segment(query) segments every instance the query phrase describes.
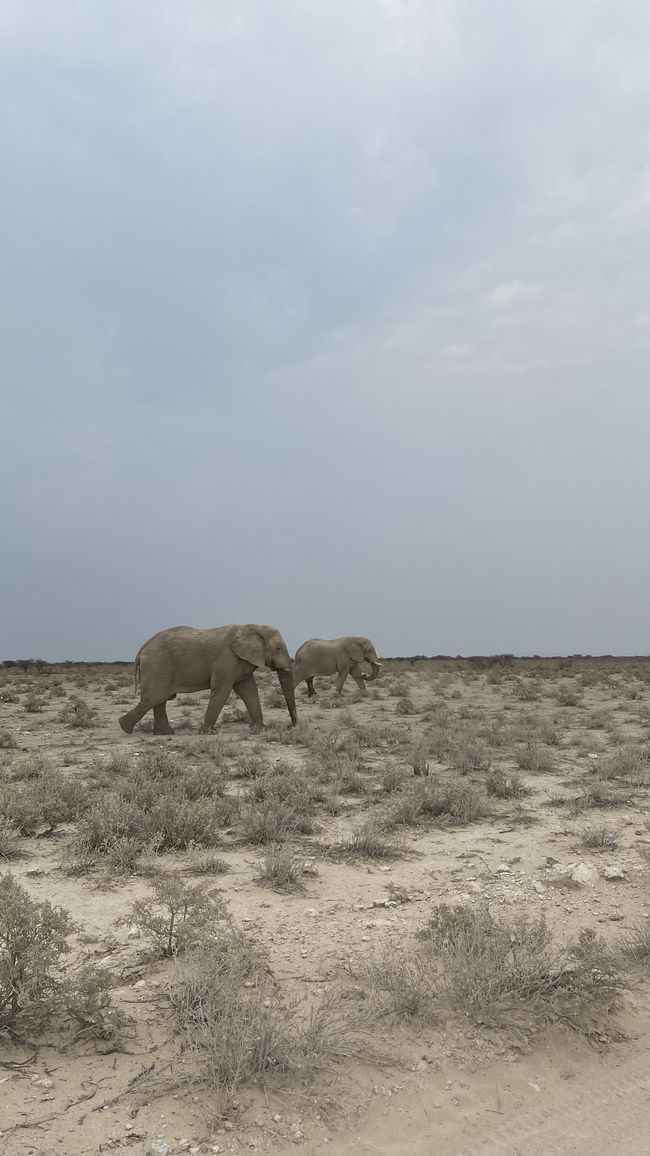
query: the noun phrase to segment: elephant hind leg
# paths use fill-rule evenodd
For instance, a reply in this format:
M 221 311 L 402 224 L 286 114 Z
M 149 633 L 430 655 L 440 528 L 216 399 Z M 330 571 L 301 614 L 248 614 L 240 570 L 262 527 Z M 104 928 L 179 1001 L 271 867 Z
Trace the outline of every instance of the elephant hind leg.
M 365 681 L 362 674 L 361 669 L 358 664 L 355 663 L 350 669 L 350 675 L 353 679 L 359 688 L 359 689 L 363 695 L 367 695 L 367 690 Z
M 153 709 L 154 722 L 153 733 L 157 735 L 166 735 L 175 734 L 171 726 L 166 711 L 166 702 L 165 701 L 155 705 Z
M 140 722 L 146 713 L 152 708 L 154 704 L 148 701 L 141 699 L 139 703 L 130 711 L 121 716 L 118 721 L 120 726 L 125 733 L 132 734 L 135 725 Z

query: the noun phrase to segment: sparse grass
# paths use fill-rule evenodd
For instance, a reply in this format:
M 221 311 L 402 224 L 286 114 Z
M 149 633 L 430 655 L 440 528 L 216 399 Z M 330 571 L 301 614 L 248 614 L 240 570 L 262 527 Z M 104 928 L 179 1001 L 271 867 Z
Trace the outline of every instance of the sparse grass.
M 622 958 L 629 963 L 646 965 L 650 964 L 650 917 L 646 916 L 632 925 L 622 938 L 619 947 Z
M 602 760 L 598 766 L 598 775 L 605 780 L 618 780 L 636 786 L 643 786 L 650 785 L 650 748 L 633 744 L 625 744 L 607 760 Z
M 350 839 L 337 844 L 336 850 L 345 857 L 354 858 L 376 859 L 378 860 L 396 858 L 402 853 L 402 849 L 388 837 L 385 828 L 377 818 L 374 816 L 360 823 L 354 828 Z
M 516 761 L 519 769 L 535 773 L 552 773 L 554 768 L 552 753 L 539 744 L 534 736 L 527 740 L 525 747 L 516 752 Z
M 19 839 L 20 832 L 16 825 L 11 821 L 4 817 L 0 817 L 0 860 L 8 860 L 17 858 L 20 854 Z
M 513 798 L 520 798 L 531 793 L 529 789 L 516 774 L 508 775 L 501 769 L 493 769 L 486 778 L 486 787 L 488 795 L 502 799 Z
M 456 743 L 451 759 L 451 766 L 462 774 L 476 773 L 489 768 L 491 759 L 490 752 L 486 744 L 479 739 L 463 738 Z
M 429 776 L 429 770 L 428 752 L 426 744 L 420 741 L 412 746 L 409 759 L 409 763 L 413 769 L 415 776 Z
M 439 781 L 429 779 L 412 782 L 406 790 L 398 794 L 384 813 L 384 824 L 391 828 L 399 826 L 413 826 L 432 820 L 466 823 L 473 822 L 484 814 L 486 801 L 481 790 L 468 783 L 455 779 L 450 779 Z
M 303 889 L 304 859 L 294 848 L 285 843 L 270 843 L 263 853 L 258 872 L 255 877 L 256 882 L 272 887 L 278 891 L 294 891 Z
M 231 868 L 227 862 L 221 859 L 214 851 L 195 851 L 185 867 L 188 872 L 199 875 L 223 875 L 229 873 Z
M 605 824 L 594 824 L 584 828 L 580 834 L 580 842 L 583 847 L 598 850 L 614 850 L 618 845 L 616 833 L 609 827 Z

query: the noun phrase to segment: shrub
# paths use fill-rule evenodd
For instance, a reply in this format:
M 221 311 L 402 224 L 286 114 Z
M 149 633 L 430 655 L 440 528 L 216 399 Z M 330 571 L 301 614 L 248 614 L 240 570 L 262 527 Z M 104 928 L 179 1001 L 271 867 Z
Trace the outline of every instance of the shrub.
M 302 877 L 304 873 L 304 858 L 287 844 L 269 843 L 263 855 L 259 870 L 255 878 L 258 883 L 267 884 L 279 891 L 299 890 L 303 888 Z
M 623 959 L 631 963 L 647 965 L 650 961 L 650 917 L 646 916 L 631 927 L 623 937 L 620 946 L 620 951 Z
M 8 873 L 0 877 L 0 1031 L 14 1031 L 20 1026 L 38 1030 L 51 1012 L 57 984 L 53 973 L 62 955 L 70 950 L 66 939 L 75 929 L 69 915 L 63 908 L 54 908 L 49 902 L 32 900 L 27 891 Z
M 650 781 L 650 753 L 647 748 L 631 744 L 625 744 L 598 768 L 600 777 L 604 779 L 618 779 L 639 786 L 647 785 Z
M 516 774 L 507 776 L 502 769 L 494 769 L 488 775 L 486 779 L 486 787 L 488 795 L 503 799 L 508 798 L 520 798 L 530 793 L 530 791 Z
M 3 817 L 0 817 L 0 859 L 8 860 L 18 857 L 20 853 L 18 843 L 19 831 L 15 824 Z
M 429 764 L 427 754 L 427 746 L 422 742 L 416 742 L 411 749 L 409 761 L 413 769 L 415 776 L 429 776 Z
M 550 752 L 539 745 L 536 739 L 532 736 L 528 740 L 523 750 L 516 751 L 516 760 L 517 764 L 520 769 L 536 773 L 551 773 L 553 770 L 553 760 Z
M 67 822 L 77 817 L 86 804 L 84 793 L 79 791 L 79 787 L 60 772 L 48 767 L 40 768 L 35 778 L 0 785 L 0 816 L 14 824 L 20 834 L 30 836 L 44 826 L 49 834 L 62 822 Z
M 602 1027 L 607 1014 L 619 1004 L 623 982 L 615 967 L 612 954 L 592 932 L 583 932 L 576 943 L 563 949 L 556 948 L 544 920 L 519 917 L 509 922 L 496 919 L 485 906 L 439 905 L 419 934 L 420 947 L 392 949 L 362 968 L 367 981 L 386 995 L 385 1011 L 408 1018 L 431 1020 L 446 1007 L 451 1007 L 478 1024 L 490 1023 L 503 1027 L 513 1026 L 519 1033 L 529 1034 L 546 1023 L 561 1022 L 588 1035 Z
M 71 696 L 63 707 L 58 716 L 59 721 L 75 727 L 86 728 L 93 726 L 98 714 L 97 708 L 92 707 L 84 700 L 77 696 Z
M 331 992 L 306 1004 L 282 1000 L 269 970 L 267 954 L 231 926 L 224 928 L 208 950 L 197 951 L 176 967 L 170 986 L 170 996 L 179 1024 L 187 1040 L 189 1053 L 197 1058 L 197 1078 L 219 1093 L 224 1105 L 240 1085 L 249 1082 L 265 1084 L 269 1077 L 310 1078 L 322 1067 L 330 1067 L 334 1058 L 368 1054 L 367 1031 L 368 1011 L 353 1013 Z
M 44 704 L 41 698 L 32 691 L 25 699 L 24 708 L 27 713 L 41 713 L 43 709 Z
M 0 749 L 14 749 L 18 746 L 17 741 L 13 733 L 7 729 L 4 728 L 0 730 Z
M 598 825 L 592 825 L 583 829 L 580 839 L 582 846 L 593 849 L 604 850 L 611 850 L 617 847 L 617 842 L 616 833 L 604 823 Z
M 397 857 L 400 853 L 400 849 L 386 837 L 385 828 L 377 818 L 373 817 L 357 825 L 354 829 L 350 839 L 338 845 L 338 849 L 346 855 L 371 859 L 384 859 Z
M 152 940 L 157 954 L 163 957 L 173 956 L 191 949 L 208 940 L 220 922 L 226 918 L 225 902 L 219 894 L 206 891 L 202 884 L 190 886 L 174 875 L 161 876 L 151 884 L 153 895 L 151 899 L 135 900 L 129 914 L 117 921 L 118 925 L 129 923 L 141 928 Z
M 475 739 L 461 739 L 457 744 L 451 759 L 451 766 L 463 774 L 485 770 L 490 767 L 490 753 L 485 743 Z

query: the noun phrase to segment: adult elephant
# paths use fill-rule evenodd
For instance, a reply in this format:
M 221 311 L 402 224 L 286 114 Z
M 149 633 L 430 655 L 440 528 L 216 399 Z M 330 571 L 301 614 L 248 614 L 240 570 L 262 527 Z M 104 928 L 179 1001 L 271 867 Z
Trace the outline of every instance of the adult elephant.
M 135 658 L 135 690 L 140 679 L 140 701 L 133 709 L 119 718 L 120 726 L 128 735 L 149 710 L 153 710 L 155 734 L 173 734 L 166 712 L 166 702 L 177 694 L 206 690 L 211 692 L 201 732 L 208 733 L 216 721 L 232 690 L 242 699 L 254 727 L 263 727 L 263 717 L 257 688 L 253 675 L 256 668 L 265 666 L 277 672 L 292 723 L 297 722 L 292 664 L 285 642 L 277 629 L 266 625 L 245 624 L 203 629 L 181 626 L 161 631 L 144 643 Z
M 374 646 L 368 638 L 357 636 L 348 636 L 329 640 L 316 638 L 306 641 L 296 652 L 294 666 L 294 686 L 305 680 L 307 684 L 308 697 L 315 695 L 313 680 L 315 675 L 337 675 L 336 689 L 340 695 L 347 676 L 352 677 L 363 694 L 367 694 L 366 681 L 374 681 L 379 675 L 382 665 L 379 661 Z M 362 675 L 361 666 L 363 662 L 370 664 L 372 673 L 368 676 Z

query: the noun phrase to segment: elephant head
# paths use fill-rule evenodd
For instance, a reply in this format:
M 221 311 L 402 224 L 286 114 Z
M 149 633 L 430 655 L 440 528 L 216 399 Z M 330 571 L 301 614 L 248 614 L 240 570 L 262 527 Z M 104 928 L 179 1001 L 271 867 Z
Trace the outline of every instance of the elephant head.
M 363 676 L 365 681 L 374 681 L 379 675 L 383 664 L 379 662 L 374 646 L 368 639 L 362 638 L 350 638 L 345 645 L 345 650 L 348 655 L 354 662 L 358 663 L 367 662 L 371 667 L 371 674 L 368 676 Z
M 283 638 L 279 631 L 271 626 L 249 624 L 238 627 L 230 643 L 230 648 L 237 657 L 255 667 L 266 667 L 276 672 L 279 680 L 292 723 L 296 725 L 297 719 L 294 690 L 293 665 Z

